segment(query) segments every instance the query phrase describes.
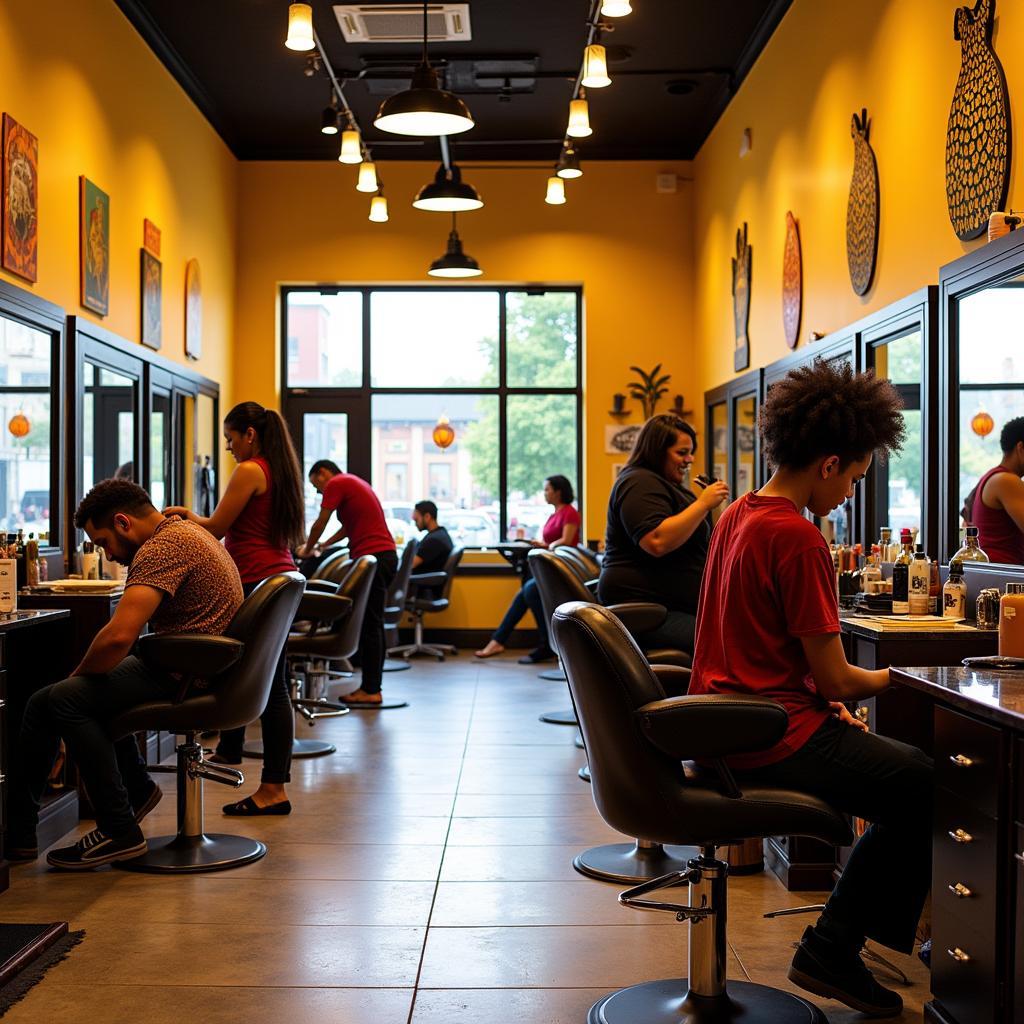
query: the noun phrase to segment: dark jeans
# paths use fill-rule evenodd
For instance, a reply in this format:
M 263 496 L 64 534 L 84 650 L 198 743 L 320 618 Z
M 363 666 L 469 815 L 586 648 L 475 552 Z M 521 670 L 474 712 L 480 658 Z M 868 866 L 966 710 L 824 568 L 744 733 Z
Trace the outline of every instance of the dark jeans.
M 362 676 L 361 689 L 368 694 L 376 694 L 381 692 L 383 669 L 386 654 L 386 643 L 384 625 L 384 612 L 387 601 L 387 591 L 397 571 L 398 559 L 395 550 L 372 553 L 378 561 L 365 611 L 359 641 L 359 653 Z
M 911 953 L 918 923 L 930 887 L 933 774 L 932 760 L 916 747 L 861 731 L 830 717 L 798 752 L 775 764 L 739 774 L 740 778 L 789 787 L 818 796 L 841 811 L 873 822 L 856 845 L 816 927 L 840 943 L 859 949 L 866 937 L 901 952 Z
M 290 782 L 290 771 L 294 734 L 294 717 L 288 686 L 285 648 L 283 647 L 276 668 L 266 706 L 260 718 L 264 750 L 261 782 L 269 784 L 284 784 Z M 227 761 L 237 762 L 241 760 L 246 728 L 242 727 L 221 731 L 216 753 Z M 243 584 L 244 595 L 248 597 L 258 584 L 259 581 Z
M 529 609 L 532 612 L 537 623 L 539 639 L 538 647 L 544 648 L 549 647 L 548 630 L 536 581 L 531 578 L 525 581 L 510 606 L 498 628 L 494 633 L 492 639 L 502 645 L 506 644 L 512 632 Z
M 9 807 L 12 832 L 21 835 L 33 833 L 38 823 L 38 813 L 46 782 L 63 736 L 69 755 L 76 763 L 95 809 L 97 825 L 105 834 L 117 837 L 135 832 L 133 805 L 140 806 L 150 791 L 150 781 L 133 734 L 112 742 L 104 725 L 126 710 L 148 701 L 174 698 L 180 683 L 152 672 L 136 656 L 129 656 L 106 676 L 73 676 L 35 692 L 27 703 L 17 746 Z
M 696 616 L 682 611 L 669 611 L 665 620 L 657 629 L 637 636 L 637 643 L 645 650 L 656 648 L 670 648 L 692 654 L 694 650 L 695 638 Z

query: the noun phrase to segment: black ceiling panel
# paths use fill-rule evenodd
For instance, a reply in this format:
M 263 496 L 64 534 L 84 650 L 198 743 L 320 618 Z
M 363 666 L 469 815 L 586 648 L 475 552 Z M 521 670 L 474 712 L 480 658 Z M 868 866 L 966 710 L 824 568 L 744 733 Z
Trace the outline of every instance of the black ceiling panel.
M 614 28 L 601 41 L 622 58 L 611 64 L 612 86 L 589 92 L 593 137 L 580 141 L 579 150 L 586 159 L 689 159 L 695 155 L 788 8 L 792 0 L 633 0 L 634 12 L 625 18 L 604 20 Z M 325 72 L 305 77 L 306 56 L 284 48 L 288 0 L 114 0 L 239 159 L 333 159 L 337 156 L 338 138 L 319 134 L 319 118 L 331 92 Z M 512 82 L 509 96 L 470 90 L 463 92 L 477 126 L 455 140 L 461 159 L 512 160 L 555 160 L 564 134 L 568 102 L 586 38 L 590 0 L 469 0 L 472 41 L 432 45 L 431 60 L 443 70 L 450 59 L 453 79 L 465 82 L 488 71 L 481 61 L 526 61 L 522 89 Z M 388 135 L 373 128 L 372 119 L 386 90 L 402 87 L 403 65 L 412 66 L 420 50 L 415 44 L 349 44 L 344 39 L 329 0 L 313 0 L 315 30 L 377 160 L 434 159 L 437 143 Z

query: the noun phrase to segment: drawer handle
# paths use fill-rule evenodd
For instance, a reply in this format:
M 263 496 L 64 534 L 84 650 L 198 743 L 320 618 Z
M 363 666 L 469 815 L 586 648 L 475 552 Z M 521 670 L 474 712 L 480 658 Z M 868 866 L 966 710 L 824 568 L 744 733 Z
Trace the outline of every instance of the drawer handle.
M 953 949 L 947 949 L 947 954 L 956 961 L 962 963 L 968 962 L 972 959 L 968 954 L 958 947 L 954 947 Z
M 961 828 L 956 828 L 958 829 L 948 831 L 949 838 L 958 843 L 965 844 L 973 842 L 974 838 L 972 835 Z
M 955 755 L 950 755 L 948 760 L 958 767 L 967 768 L 973 766 L 975 762 L 972 758 L 962 754 L 957 754 Z
M 948 885 L 947 887 L 950 892 L 959 898 L 966 898 L 972 896 L 973 894 L 971 889 L 959 882 Z

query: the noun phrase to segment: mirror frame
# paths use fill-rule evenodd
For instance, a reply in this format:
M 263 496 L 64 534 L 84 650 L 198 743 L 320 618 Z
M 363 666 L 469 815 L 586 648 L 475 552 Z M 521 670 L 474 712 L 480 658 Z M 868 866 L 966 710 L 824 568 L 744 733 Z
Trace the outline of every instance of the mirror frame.
M 761 368 L 747 372 L 718 387 L 704 393 L 704 425 L 701 443 L 704 447 L 704 471 L 709 477 L 714 474 L 712 408 L 723 403 L 727 411 L 727 482 L 730 493 L 730 504 L 735 498 L 735 480 L 738 463 L 735 439 L 735 404 L 738 400 L 753 397 L 755 402 L 754 490 L 763 484 L 760 438 L 756 428 L 756 418 L 759 413 L 764 392 L 763 379 L 764 372 Z
M 939 276 L 939 305 L 940 347 L 938 364 L 939 402 L 939 451 L 943 453 L 939 468 L 939 486 L 943 499 L 939 504 L 940 558 L 946 562 L 959 547 L 959 415 L 960 411 L 958 303 L 967 296 L 1024 274 L 1024 231 L 1016 231 L 989 243 L 942 267 Z

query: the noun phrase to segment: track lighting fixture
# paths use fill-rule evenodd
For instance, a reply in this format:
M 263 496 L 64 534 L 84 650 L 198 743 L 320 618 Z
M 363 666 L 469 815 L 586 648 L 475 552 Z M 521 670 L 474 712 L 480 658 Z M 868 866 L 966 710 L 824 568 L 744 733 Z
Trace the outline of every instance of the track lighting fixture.
M 472 257 L 464 253 L 461 242 L 456 229 L 456 215 L 453 211 L 452 218 L 452 228 L 448 238 L 447 248 L 443 256 L 433 261 L 428 271 L 429 276 L 447 278 L 464 278 L 480 276 L 482 271 L 477 261 Z
M 578 98 L 571 101 L 568 125 L 566 135 L 575 138 L 582 138 L 590 136 L 593 132 L 589 120 L 589 109 L 588 102 L 582 89 Z
M 606 53 L 605 47 L 596 41 L 585 48 L 581 81 L 581 85 L 587 88 L 601 88 L 609 86 L 612 80 L 608 75 Z
M 423 7 L 423 49 L 421 62 L 414 73 L 409 88 L 385 100 L 379 109 L 373 124 L 380 130 L 404 136 L 442 136 L 464 132 L 474 127 L 474 122 L 466 105 L 457 96 L 440 88 L 436 72 L 430 66 L 427 53 L 428 26 L 427 22 L 428 4 L 425 0 Z
M 581 177 L 583 172 L 580 166 L 578 152 L 572 145 L 566 146 L 561 155 L 556 168 L 556 175 L 561 178 L 566 179 L 571 179 Z
M 421 210 L 445 212 L 464 212 L 478 209 L 485 205 L 474 187 L 462 181 L 461 170 L 453 162 L 448 169 L 441 163 L 432 182 L 422 187 L 413 202 L 414 207 Z
M 603 0 L 600 11 L 601 15 L 609 17 L 622 17 L 632 13 L 632 9 L 630 0 Z
M 377 192 L 379 188 L 379 184 L 376 173 L 375 164 L 369 160 L 364 160 L 359 167 L 358 178 L 356 186 L 357 191 L 368 193 L 373 193 Z
M 368 220 L 375 223 L 383 223 L 389 220 L 387 201 L 386 197 L 382 193 L 378 192 L 371 200 L 369 215 Z
M 331 104 L 323 109 L 321 119 L 321 132 L 326 135 L 334 135 L 338 134 L 339 128 L 339 114 L 336 103 L 333 97 Z
M 285 45 L 289 49 L 299 51 L 308 51 L 314 49 L 315 44 L 313 35 L 312 8 L 309 3 L 290 3 L 288 17 L 288 30 Z
M 362 146 L 359 132 L 355 128 L 349 127 L 342 132 L 342 138 L 341 147 L 338 159 L 342 164 L 358 164 L 362 162 Z
M 552 175 L 547 180 L 547 190 L 545 198 L 545 202 L 550 205 L 564 205 L 566 200 L 564 180 L 560 177 L 556 175 Z

